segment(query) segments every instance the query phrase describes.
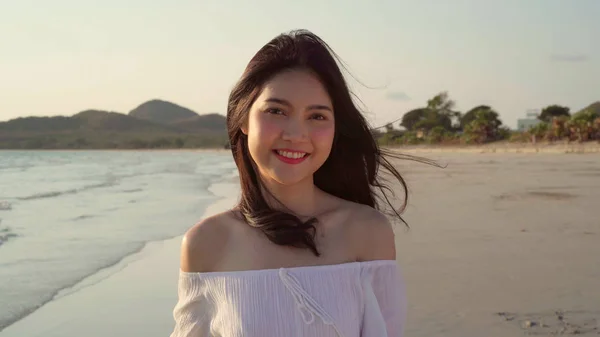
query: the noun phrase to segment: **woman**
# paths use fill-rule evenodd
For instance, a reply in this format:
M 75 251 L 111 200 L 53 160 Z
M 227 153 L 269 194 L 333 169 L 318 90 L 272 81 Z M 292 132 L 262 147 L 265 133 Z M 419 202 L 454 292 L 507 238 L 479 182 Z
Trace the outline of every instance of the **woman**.
M 332 51 L 320 38 L 307 31 L 295 31 L 277 37 L 264 46 L 252 59 L 229 97 L 227 125 L 231 149 L 239 171 L 242 198 L 234 209 L 204 219 L 187 232 L 182 243 L 179 300 L 174 310 L 176 325 L 171 337 L 196 336 L 296 336 L 377 337 L 402 335 L 406 312 L 406 301 L 403 285 L 395 259 L 394 235 L 390 222 L 378 209 L 375 192 L 385 188 L 378 175 L 379 166 L 386 168 L 403 185 L 405 198 L 401 210 L 406 204 L 406 187 L 401 177 L 385 158 L 375 142 L 368 124 L 356 107 Z M 392 206 L 392 214 L 402 220 Z

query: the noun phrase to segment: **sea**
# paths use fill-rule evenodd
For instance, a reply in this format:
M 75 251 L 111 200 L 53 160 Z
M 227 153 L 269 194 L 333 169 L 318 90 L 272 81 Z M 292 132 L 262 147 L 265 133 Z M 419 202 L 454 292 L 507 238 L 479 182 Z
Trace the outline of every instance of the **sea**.
M 219 198 L 210 192 L 211 185 L 235 179 L 236 168 L 230 153 L 219 151 L 0 151 L 0 330 L 31 313 L 44 304 L 60 295 L 61 291 L 143 249 L 148 243 L 180 236 L 191 226 L 200 220 L 206 208 Z

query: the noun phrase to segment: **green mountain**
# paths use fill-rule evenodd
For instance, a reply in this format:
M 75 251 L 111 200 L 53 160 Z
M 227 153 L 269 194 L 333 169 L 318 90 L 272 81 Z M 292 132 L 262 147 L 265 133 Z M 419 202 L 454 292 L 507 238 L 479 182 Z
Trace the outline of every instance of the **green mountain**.
M 215 113 L 210 113 L 212 114 L 201 115 L 182 120 L 176 121 L 169 124 L 171 126 L 183 131 L 190 132 L 211 132 L 226 133 L 226 118 L 222 115 Z
M 590 111 L 598 116 L 600 116 L 600 100 L 589 105 L 578 112 L 579 113 L 581 113 L 583 111 Z
M 80 127 L 80 121 L 69 117 L 61 116 L 56 116 L 52 117 L 22 117 L 4 122 L 0 122 L 0 130 L 3 136 L 6 133 L 37 133 L 58 132 L 62 132 L 77 129 Z
M 225 115 L 213 114 L 200 115 L 191 110 L 169 102 L 157 100 L 152 100 L 142 104 L 127 114 L 98 110 L 86 110 L 71 116 L 39 117 L 23 117 L 0 123 L 0 149 L 67 149 L 144 148 L 182 148 L 223 147 L 227 144 L 226 121 Z
M 178 132 L 177 128 L 172 128 L 147 121 L 119 113 L 96 110 L 86 110 L 72 116 L 72 119 L 79 121 L 80 127 L 86 128 L 90 130 L 121 132 Z
M 170 102 L 155 99 L 144 103 L 140 105 L 131 111 L 130 111 L 128 115 L 140 119 L 149 121 L 160 124 L 167 124 L 185 120 L 200 116 L 195 112 L 186 108 Z

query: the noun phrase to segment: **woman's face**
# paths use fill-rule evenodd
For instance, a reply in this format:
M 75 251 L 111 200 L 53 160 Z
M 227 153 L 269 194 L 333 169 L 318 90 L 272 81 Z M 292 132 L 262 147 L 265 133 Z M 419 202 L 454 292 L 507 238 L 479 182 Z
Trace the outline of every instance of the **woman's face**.
M 250 154 L 258 166 L 259 172 L 263 178 L 285 185 L 291 185 L 312 178 L 313 174 L 323 165 L 330 153 L 334 137 L 335 129 L 333 105 L 327 91 L 317 77 L 308 71 L 290 70 L 278 74 L 265 84 L 263 90 L 251 107 L 247 122 L 242 130 L 248 137 L 248 145 Z

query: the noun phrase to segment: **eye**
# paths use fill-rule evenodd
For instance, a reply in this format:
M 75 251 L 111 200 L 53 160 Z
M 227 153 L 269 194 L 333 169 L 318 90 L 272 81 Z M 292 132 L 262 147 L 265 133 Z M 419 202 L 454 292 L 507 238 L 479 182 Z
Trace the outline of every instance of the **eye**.
M 276 108 L 267 108 L 265 111 L 266 113 L 271 114 L 278 115 L 282 115 L 283 113 L 284 112 L 280 109 Z
M 320 113 L 314 113 L 316 114 L 312 114 L 310 118 L 312 119 L 319 120 L 325 120 L 327 119 L 326 116 Z

